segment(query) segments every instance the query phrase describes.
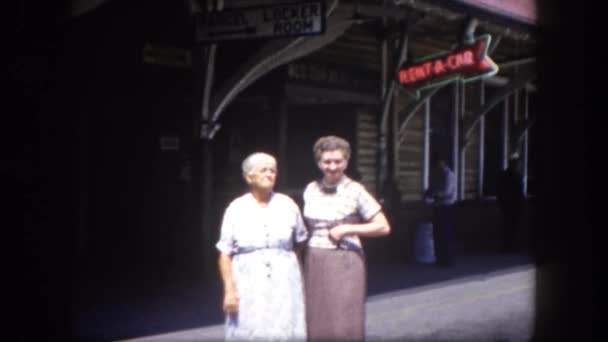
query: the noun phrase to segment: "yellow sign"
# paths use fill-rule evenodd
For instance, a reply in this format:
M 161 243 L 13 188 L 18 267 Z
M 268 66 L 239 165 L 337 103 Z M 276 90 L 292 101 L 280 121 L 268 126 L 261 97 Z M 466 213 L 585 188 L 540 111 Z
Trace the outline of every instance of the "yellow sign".
M 192 68 L 192 55 L 190 51 L 186 49 L 148 44 L 146 44 L 143 49 L 143 59 L 145 63 L 184 68 Z

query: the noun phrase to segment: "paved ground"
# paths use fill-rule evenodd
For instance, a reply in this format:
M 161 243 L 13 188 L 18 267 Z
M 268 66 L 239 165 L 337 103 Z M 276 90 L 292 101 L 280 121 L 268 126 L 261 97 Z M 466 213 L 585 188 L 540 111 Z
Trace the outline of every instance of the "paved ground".
M 367 333 L 368 340 L 431 341 L 527 341 L 532 335 L 534 312 L 533 300 L 534 288 L 534 268 L 529 266 L 506 270 L 501 273 L 493 273 L 445 282 L 408 290 L 393 292 L 371 297 L 368 302 Z
M 416 341 L 526 341 L 532 336 L 534 312 L 533 300 L 535 267 L 525 257 L 510 255 L 475 255 L 461 258 L 457 267 L 446 269 L 422 264 L 390 265 L 370 271 L 369 292 L 367 307 L 367 338 L 371 341 L 381 340 Z M 185 341 L 214 341 L 223 339 L 223 327 L 216 317 L 211 321 L 189 328 L 135 336 L 117 340 L 135 342 Z

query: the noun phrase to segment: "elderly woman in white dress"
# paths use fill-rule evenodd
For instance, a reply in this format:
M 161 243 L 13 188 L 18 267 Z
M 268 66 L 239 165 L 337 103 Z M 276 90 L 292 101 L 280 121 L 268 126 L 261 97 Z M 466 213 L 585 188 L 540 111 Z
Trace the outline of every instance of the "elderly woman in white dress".
M 275 158 L 265 153 L 254 153 L 245 159 L 242 165 L 243 175 L 249 187 L 249 192 L 233 200 L 226 209 L 223 219 L 220 238 L 216 245 L 220 253 L 219 260 L 219 267 L 224 287 L 223 309 L 226 315 L 225 330 L 225 340 L 262 340 L 305 341 L 306 335 L 305 314 L 303 288 L 300 264 L 294 249 L 298 244 L 305 241 L 308 236 L 299 208 L 293 200 L 287 196 L 273 191 L 277 174 L 277 164 Z

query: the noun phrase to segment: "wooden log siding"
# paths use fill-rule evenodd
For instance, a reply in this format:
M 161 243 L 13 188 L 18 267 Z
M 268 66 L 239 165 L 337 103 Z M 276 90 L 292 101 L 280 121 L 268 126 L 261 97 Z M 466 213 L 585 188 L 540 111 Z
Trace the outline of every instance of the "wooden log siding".
M 356 142 L 353 146 L 356 154 L 356 168 L 361 177 L 360 181 L 367 189 L 371 193 L 375 195 L 376 193 L 377 154 L 378 125 L 376 115 L 373 111 L 364 109 L 358 109 L 356 116 Z
M 464 199 L 468 200 L 477 199 L 477 181 L 478 173 L 476 169 L 469 169 L 468 167 L 465 171 L 465 176 L 464 180 L 465 184 L 465 188 Z
M 401 201 L 418 201 L 422 199 L 423 192 L 422 185 L 423 152 L 424 146 L 423 117 L 424 107 L 421 107 L 413 116 L 408 123 L 400 144 L 398 154 L 396 179 L 401 195 Z M 399 94 L 396 99 L 396 108 L 398 113 L 408 108 L 409 102 L 413 101 L 409 97 L 403 94 Z
M 479 127 L 472 132 L 469 138 L 468 146 L 466 148 L 465 158 L 464 191 L 464 199 L 468 200 L 477 198 L 479 183 L 478 185 L 479 171 L 478 163 L 479 159 Z M 471 120 L 474 114 L 474 110 L 478 105 L 480 101 L 481 82 L 476 81 L 466 84 L 465 101 L 465 110 L 463 123 Z

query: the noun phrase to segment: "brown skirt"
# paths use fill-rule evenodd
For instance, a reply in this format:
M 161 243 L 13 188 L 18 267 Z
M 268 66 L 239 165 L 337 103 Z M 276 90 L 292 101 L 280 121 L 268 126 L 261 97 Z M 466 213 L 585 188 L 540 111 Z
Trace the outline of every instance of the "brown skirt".
M 335 249 L 309 248 L 306 254 L 304 266 L 307 332 L 309 341 L 364 340 L 365 330 L 366 267 L 363 255 L 353 251 Z

